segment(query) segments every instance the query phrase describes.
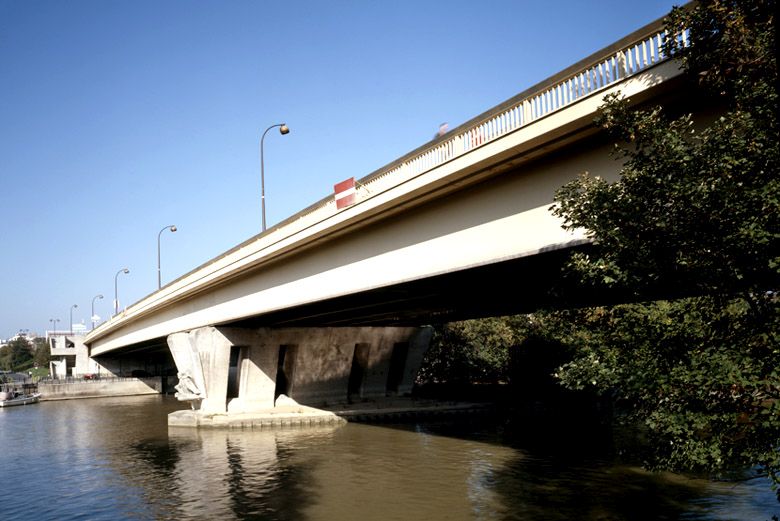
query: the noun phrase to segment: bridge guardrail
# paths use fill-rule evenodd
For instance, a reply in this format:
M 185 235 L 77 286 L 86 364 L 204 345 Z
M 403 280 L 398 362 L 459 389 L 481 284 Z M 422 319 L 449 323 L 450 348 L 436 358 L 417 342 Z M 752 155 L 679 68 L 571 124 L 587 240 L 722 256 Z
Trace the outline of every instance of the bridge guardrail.
M 357 201 L 375 194 L 434 168 L 553 113 L 668 59 L 663 53 L 663 42 L 668 37 L 661 20 L 657 20 L 623 39 L 622 41 L 592 55 L 555 76 L 544 81 L 436 139 L 366 176 L 356 182 Z M 276 230 L 307 221 L 317 222 L 327 208 L 327 216 L 335 212 L 335 202 L 333 196 L 328 196 L 271 228 Z M 688 46 L 689 30 L 675 36 L 683 46 Z

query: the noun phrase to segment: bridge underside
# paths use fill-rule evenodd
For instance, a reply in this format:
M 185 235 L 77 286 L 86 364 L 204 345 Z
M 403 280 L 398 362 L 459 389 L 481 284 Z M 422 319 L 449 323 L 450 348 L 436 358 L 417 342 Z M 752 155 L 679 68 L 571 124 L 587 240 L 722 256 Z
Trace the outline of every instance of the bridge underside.
M 380 288 L 269 313 L 238 321 L 219 323 L 214 326 L 251 329 L 266 328 L 339 327 L 410 327 L 441 324 L 453 321 L 493 316 L 529 313 L 543 309 L 561 309 L 612 304 L 628 300 L 636 300 L 635 294 L 628 299 L 622 294 L 584 289 L 572 279 L 565 276 L 565 265 L 573 251 L 588 251 L 592 247 L 586 243 L 571 247 L 544 252 L 530 256 Z M 166 337 L 160 337 L 114 350 L 111 357 L 138 354 L 169 353 Z M 675 297 L 671 289 L 646 298 Z
M 565 262 L 575 248 L 566 248 L 488 265 L 403 283 L 278 311 L 224 325 L 244 327 L 331 327 L 354 326 L 410 326 L 429 325 L 471 318 L 527 313 L 546 308 L 559 309 L 607 303 L 616 297 L 603 294 L 586 293 L 565 282 L 562 275 Z M 575 249 L 587 249 L 588 245 L 579 245 Z

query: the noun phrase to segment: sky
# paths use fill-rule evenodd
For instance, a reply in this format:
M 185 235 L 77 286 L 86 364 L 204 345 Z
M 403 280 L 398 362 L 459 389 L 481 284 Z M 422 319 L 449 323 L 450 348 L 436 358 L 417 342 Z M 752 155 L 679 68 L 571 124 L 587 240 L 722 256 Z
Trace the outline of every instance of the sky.
M 96 312 L 103 320 L 111 314 L 115 279 L 122 308 L 157 290 L 157 237 L 162 228 L 175 224 L 178 231 L 161 235 L 162 282 L 170 282 L 261 231 L 259 140 L 265 128 L 285 122 L 291 131 L 285 136 L 272 129 L 264 139 L 266 212 L 269 227 L 332 193 L 334 184 L 350 177 L 361 178 L 430 140 L 444 121 L 451 129 L 669 12 L 674 2 L 663 0 L 480 0 L 305 1 L 221 0 L 0 0 L 0 340 L 25 329 L 42 335 L 58 318 L 57 329 L 67 329 L 72 312 L 74 323 L 89 323 L 93 298 Z M 115 275 L 126 266 L 131 273 Z

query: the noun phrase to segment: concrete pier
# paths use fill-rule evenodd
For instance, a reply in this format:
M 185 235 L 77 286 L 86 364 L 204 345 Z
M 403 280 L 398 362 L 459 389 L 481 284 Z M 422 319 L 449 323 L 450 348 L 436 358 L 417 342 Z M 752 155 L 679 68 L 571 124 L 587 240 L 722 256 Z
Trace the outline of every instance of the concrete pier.
M 178 399 L 192 402 L 192 410 L 172 413 L 168 424 L 182 426 L 228 425 L 232 422 L 277 421 L 314 421 L 318 423 L 336 421 L 338 416 L 328 409 L 409 394 L 424 353 L 427 349 L 432 333 L 430 327 L 373 327 L 258 329 L 223 327 L 205 327 L 191 331 L 168 335 L 168 344 L 179 372 Z

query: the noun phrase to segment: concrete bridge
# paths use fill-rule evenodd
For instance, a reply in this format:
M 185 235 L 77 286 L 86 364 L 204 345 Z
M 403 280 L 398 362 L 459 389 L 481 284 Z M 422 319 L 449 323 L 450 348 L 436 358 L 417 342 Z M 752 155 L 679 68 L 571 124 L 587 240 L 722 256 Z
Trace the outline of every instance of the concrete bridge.
M 331 404 L 408 392 L 431 334 L 425 324 L 461 318 L 531 311 L 550 302 L 558 268 L 570 249 L 588 243 L 584 233 L 567 233 L 549 211 L 555 190 L 583 171 L 614 179 L 620 167 L 610 155 L 611 145 L 592 123 L 605 94 L 620 91 L 635 103 L 678 103 L 685 98 L 678 66 L 661 55 L 662 27 L 658 20 L 356 182 L 353 204 L 339 208 L 333 194 L 219 256 L 136 303 L 89 334 L 85 340 L 95 360 L 131 353 L 162 356 L 170 350 L 181 378 L 179 395 L 196 403 L 202 414 L 243 413 L 272 408 L 278 395 L 288 395 L 305 404 Z

